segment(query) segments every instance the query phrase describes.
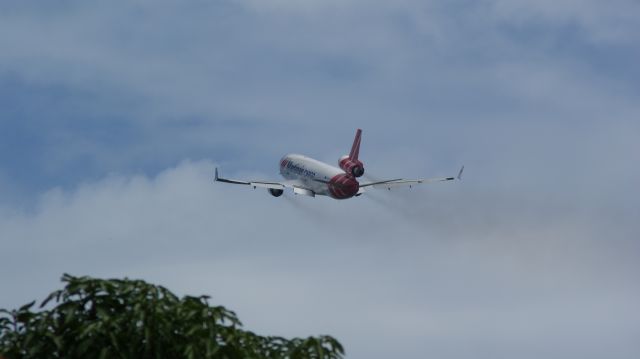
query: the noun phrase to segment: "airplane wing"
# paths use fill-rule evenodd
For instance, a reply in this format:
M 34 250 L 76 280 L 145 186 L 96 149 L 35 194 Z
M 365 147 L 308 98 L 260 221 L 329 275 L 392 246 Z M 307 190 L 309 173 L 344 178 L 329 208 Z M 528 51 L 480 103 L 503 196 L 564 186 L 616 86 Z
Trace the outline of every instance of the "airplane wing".
M 223 178 L 219 176 L 217 167 L 215 169 L 215 175 L 214 180 L 218 182 L 222 182 L 226 183 L 244 185 L 250 186 L 254 188 L 262 188 L 279 190 L 283 190 L 286 188 L 292 189 L 295 194 L 303 195 L 313 197 L 317 194 L 312 190 L 305 186 L 301 181 L 295 180 L 289 180 L 280 182 L 276 181 L 244 181 L 232 179 Z
M 456 177 L 439 177 L 435 178 L 413 179 L 395 179 L 387 180 L 365 183 L 360 184 L 360 188 L 372 187 L 375 188 L 377 187 L 388 188 L 404 185 L 408 185 L 428 183 L 447 181 L 456 180 L 456 179 L 461 180 L 462 174 L 465 166 L 462 166 Z

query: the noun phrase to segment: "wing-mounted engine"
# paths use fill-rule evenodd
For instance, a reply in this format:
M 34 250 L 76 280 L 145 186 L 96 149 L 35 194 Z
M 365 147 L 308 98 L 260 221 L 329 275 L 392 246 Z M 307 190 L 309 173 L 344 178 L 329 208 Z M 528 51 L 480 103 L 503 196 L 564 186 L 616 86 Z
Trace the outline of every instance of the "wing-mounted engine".
M 283 193 L 284 191 L 282 189 L 278 189 L 270 188 L 268 190 L 271 195 L 275 197 L 280 197 Z
M 362 162 L 358 159 L 360 147 L 362 130 L 358 129 L 349 155 L 342 156 L 339 161 L 339 165 L 346 173 L 351 175 L 354 177 L 361 177 L 364 173 L 364 166 Z

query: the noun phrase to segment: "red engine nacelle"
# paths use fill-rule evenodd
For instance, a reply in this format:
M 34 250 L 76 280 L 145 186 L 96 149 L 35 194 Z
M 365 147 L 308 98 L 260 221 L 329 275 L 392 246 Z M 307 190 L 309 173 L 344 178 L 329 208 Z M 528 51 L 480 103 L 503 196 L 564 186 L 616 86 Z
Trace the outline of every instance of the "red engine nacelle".
M 348 174 L 352 175 L 354 177 L 361 177 L 364 173 L 364 166 L 362 162 L 358 160 L 352 160 L 349 156 L 345 155 L 340 158 L 339 163 L 340 168 L 344 170 Z

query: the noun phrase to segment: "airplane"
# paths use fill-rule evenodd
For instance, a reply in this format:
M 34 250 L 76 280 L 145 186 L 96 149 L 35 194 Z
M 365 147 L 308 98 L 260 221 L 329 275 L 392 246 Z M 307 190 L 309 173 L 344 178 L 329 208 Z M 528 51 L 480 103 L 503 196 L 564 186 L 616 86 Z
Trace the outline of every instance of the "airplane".
M 359 159 L 362 130 L 357 129 L 350 153 L 341 157 L 338 162 L 339 168 L 300 154 L 287 154 L 280 161 L 280 173 L 285 181 L 245 181 L 223 178 L 219 176 L 217 166 L 215 170 L 215 181 L 219 182 L 249 186 L 254 188 L 266 188 L 271 195 L 278 197 L 282 195 L 285 189 L 292 189 L 295 194 L 313 197 L 317 195 L 328 196 L 335 199 L 347 199 L 363 194 L 366 188 L 385 188 L 389 190 L 393 187 L 405 185 L 411 186 L 417 184 L 457 180 L 461 180 L 464 166 L 462 166 L 456 177 L 446 177 L 415 179 L 396 179 L 359 183 L 357 178 L 364 176 L 364 165 Z

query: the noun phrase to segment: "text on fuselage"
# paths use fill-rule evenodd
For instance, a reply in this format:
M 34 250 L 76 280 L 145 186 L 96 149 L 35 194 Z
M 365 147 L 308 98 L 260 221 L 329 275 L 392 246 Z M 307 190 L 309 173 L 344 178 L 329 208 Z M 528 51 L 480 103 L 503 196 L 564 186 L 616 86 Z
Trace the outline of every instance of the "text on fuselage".
M 291 161 L 287 161 L 286 166 L 287 170 L 288 170 L 301 176 L 308 177 L 315 177 L 316 173 L 312 171 L 303 168 L 295 164 Z

